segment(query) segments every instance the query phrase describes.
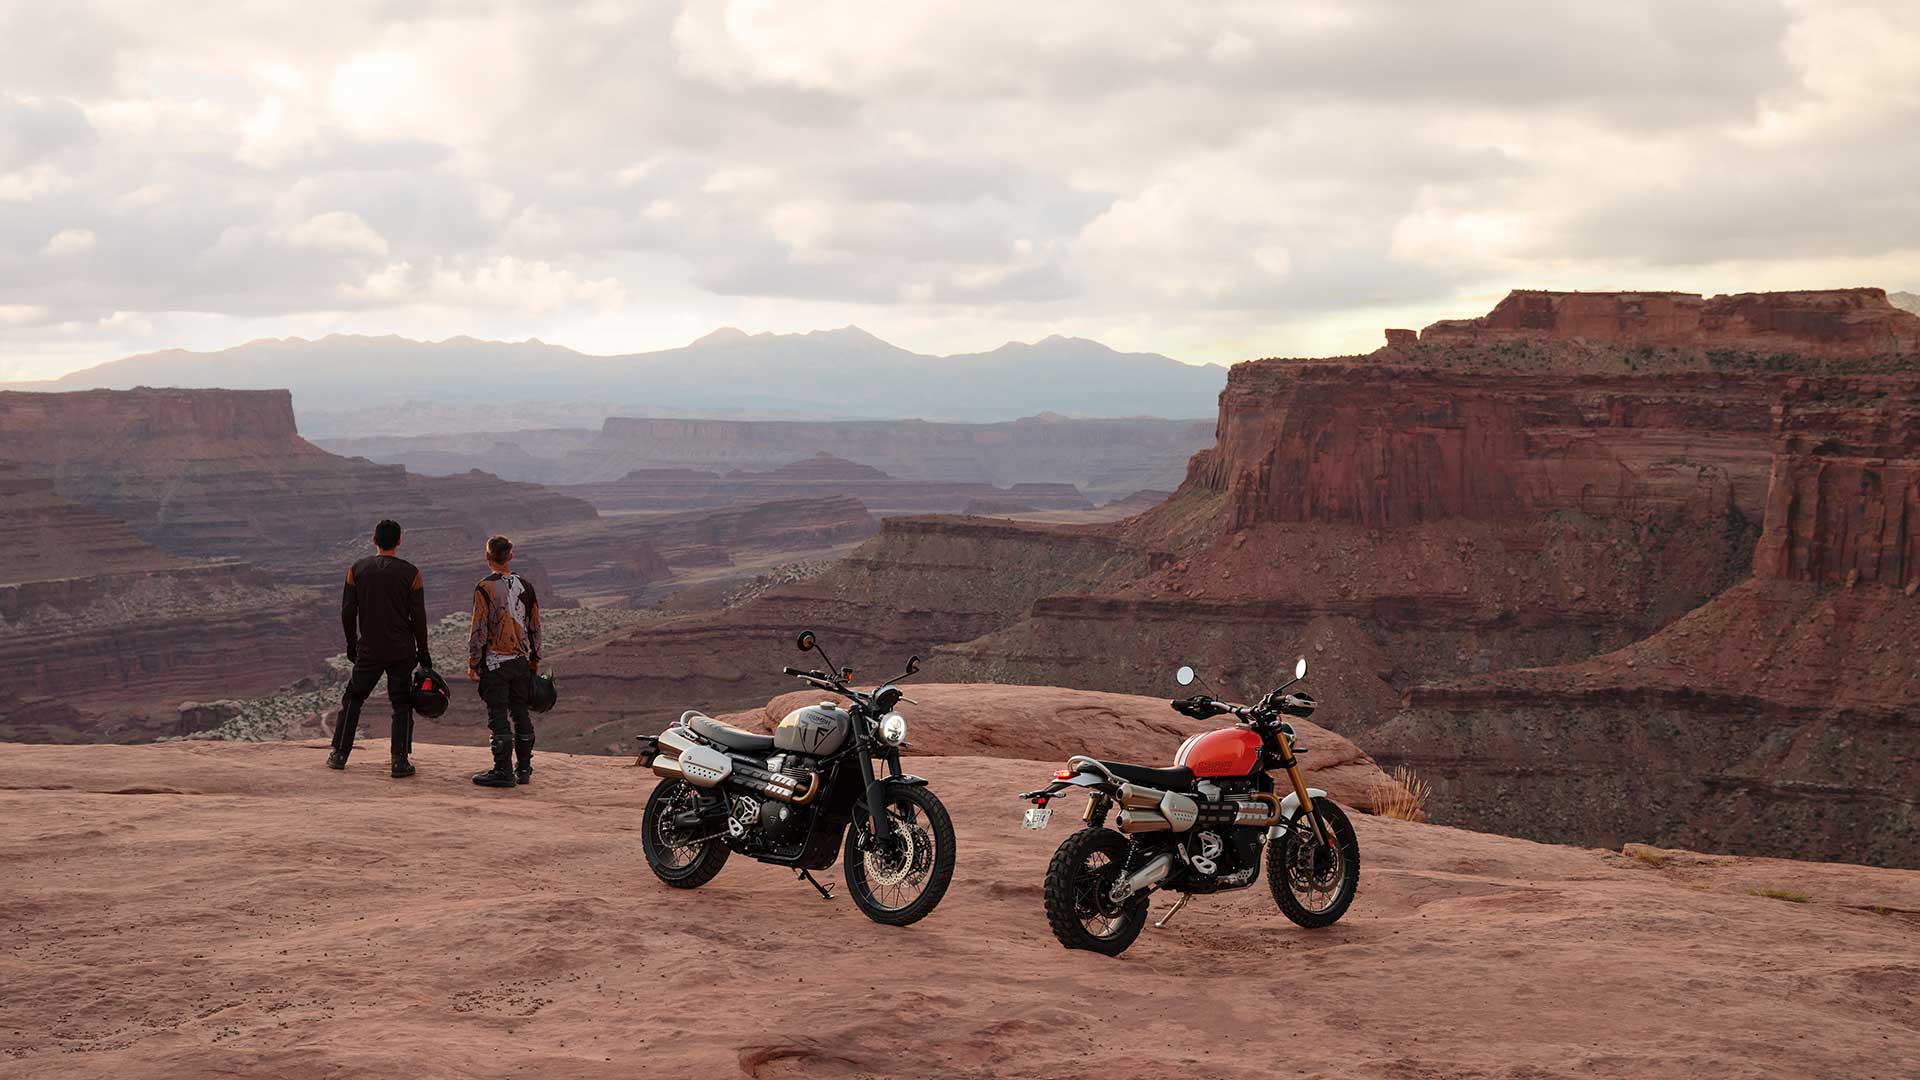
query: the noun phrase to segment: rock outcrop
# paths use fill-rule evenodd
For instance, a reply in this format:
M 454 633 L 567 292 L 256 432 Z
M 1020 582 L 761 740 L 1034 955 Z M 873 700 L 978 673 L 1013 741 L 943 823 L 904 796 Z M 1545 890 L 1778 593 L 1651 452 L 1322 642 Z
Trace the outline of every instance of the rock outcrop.
M 1735 294 L 1709 297 L 1680 292 L 1563 292 L 1515 289 L 1485 317 L 1435 322 L 1420 332 L 1422 344 L 1462 340 L 1480 342 L 1525 337 L 1586 343 L 1671 347 L 1702 350 L 1723 349 L 1859 357 L 1920 351 L 1920 317 L 1893 306 L 1882 288 L 1847 289 Z
M 908 720 L 913 755 L 984 757 L 1063 762 L 1075 754 L 1160 767 L 1170 765 L 1181 743 L 1189 736 L 1220 727 L 1219 721 L 1195 721 L 1172 710 L 1167 699 L 1028 685 L 916 683 L 904 686 L 913 700 L 897 709 Z M 1352 742 L 1303 720 L 1294 726 L 1309 754 L 1301 758 L 1307 783 L 1328 791 L 1341 805 L 1367 812 L 1399 788 Z M 822 700 L 820 691 L 810 690 L 781 694 L 760 708 L 718 718 L 749 730 L 768 732 L 790 711 Z

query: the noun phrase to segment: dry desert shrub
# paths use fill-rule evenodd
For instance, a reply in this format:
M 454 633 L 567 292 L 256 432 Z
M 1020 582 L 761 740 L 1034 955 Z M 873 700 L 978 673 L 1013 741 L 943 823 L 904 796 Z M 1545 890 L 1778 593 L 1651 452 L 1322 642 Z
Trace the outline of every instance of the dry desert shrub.
M 1746 890 L 1749 895 L 1775 899 L 1795 903 L 1808 903 L 1810 899 L 1808 894 L 1796 890 L 1772 887 L 1751 887 Z
M 1672 860 L 1669 854 L 1657 848 L 1641 844 L 1630 843 L 1623 846 L 1621 854 L 1651 866 L 1658 867 L 1665 865 Z
M 1386 779 L 1376 782 L 1369 794 L 1374 813 L 1380 816 L 1408 821 L 1423 822 L 1427 820 L 1426 807 L 1431 795 L 1431 786 L 1406 766 L 1394 766 Z

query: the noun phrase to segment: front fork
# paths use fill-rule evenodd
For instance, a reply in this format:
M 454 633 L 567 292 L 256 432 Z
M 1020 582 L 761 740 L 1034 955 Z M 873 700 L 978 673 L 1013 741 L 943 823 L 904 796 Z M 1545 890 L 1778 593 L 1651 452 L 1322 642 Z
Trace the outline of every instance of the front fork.
M 894 827 L 886 807 L 887 798 L 886 783 L 876 776 L 872 753 L 857 754 L 861 778 L 865 786 L 866 800 L 872 824 L 872 834 L 876 840 L 885 841 L 893 835 Z M 898 775 L 900 770 L 897 750 L 885 752 L 891 775 Z
M 1331 846 L 1332 837 L 1314 806 L 1309 790 L 1300 772 L 1297 758 L 1293 751 L 1292 738 L 1282 733 L 1278 736 L 1282 754 L 1280 765 L 1284 768 L 1299 801 L 1301 810 L 1312 822 L 1316 836 L 1322 843 Z

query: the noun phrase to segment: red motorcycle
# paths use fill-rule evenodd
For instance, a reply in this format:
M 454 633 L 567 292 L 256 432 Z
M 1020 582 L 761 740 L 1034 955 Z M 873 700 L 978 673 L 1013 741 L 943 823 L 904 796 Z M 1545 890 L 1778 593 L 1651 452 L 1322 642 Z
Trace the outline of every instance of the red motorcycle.
M 1358 886 L 1359 850 L 1353 827 L 1344 812 L 1320 790 L 1307 788 L 1300 774 L 1294 728 L 1281 717 L 1310 717 L 1316 704 L 1311 695 L 1286 691 L 1306 676 L 1306 660 L 1301 658 L 1292 679 L 1252 705 L 1237 705 L 1202 694 L 1170 702 L 1173 709 L 1198 720 L 1232 714 L 1236 725 L 1192 736 L 1182 744 L 1170 769 L 1073 756 L 1048 787 L 1019 796 L 1035 805 L 1025 813 L 1024 826 L 1044 829 L 1051 816 L 1050 800 L 1077 788 L 1086 794 L 1085 827 L 1068 837 L 1055 852 L 1045 878 L 1044 899 L 1051 929 L 1065 947 L 1116 955 L 1130 946 L 1146 924 L 1150 894 L 1167 888 L 1183 895 L 1155 925 L 1163 926 L 1195 895 L 1248 887 L 1257 879 L 1264 851 L 1270 888 L 1281 912 L 1301 927 L 1318 928 L 1336 923 L 1352 903 Z M 1284 798 L 1276 794 L 1272 771 L 1283 771 L 1292 789 Z M 1194 669 L 1183 665 L 1175 676 L 1182 687 L 1195 683 Z

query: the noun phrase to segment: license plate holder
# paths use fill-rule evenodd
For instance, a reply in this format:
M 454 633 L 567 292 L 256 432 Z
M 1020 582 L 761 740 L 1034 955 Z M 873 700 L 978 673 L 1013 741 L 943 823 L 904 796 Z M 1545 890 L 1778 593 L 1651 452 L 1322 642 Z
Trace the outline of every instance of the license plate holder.
M 1049 822 L 1052 812 L 1050 808 L 1033 807 L 1026 810 L 1023 815 L 1022 826 L 1027 829 L 1039 830 L 1045 828 Z

